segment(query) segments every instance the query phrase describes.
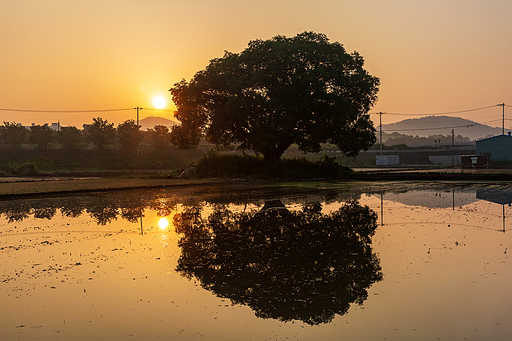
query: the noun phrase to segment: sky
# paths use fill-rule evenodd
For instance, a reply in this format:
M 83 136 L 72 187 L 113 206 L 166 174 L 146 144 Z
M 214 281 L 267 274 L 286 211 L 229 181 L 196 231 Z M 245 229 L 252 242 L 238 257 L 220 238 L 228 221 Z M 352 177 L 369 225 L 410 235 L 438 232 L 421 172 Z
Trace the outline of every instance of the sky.
M 81 126 L 96 117 L 101 117 L 116 125 L 130 119 L 136 120 L 138 106 L 140 119 L 149 116 L 159 116 L 172 119 L 175 108 L 168 90 L 182 79 L 190 80 L 196 72 L 205 68 L 211 59 L 222 57 L 225 51 L 237 53 L 243 51 L 251 40 L 272 38 L 277 35 L 293 36 L 304 31 L 323 33 L 332 41 L 339 41 L 349 53 L 356 51 L 365 58 L 365 68 L 371 74 L 380 78 L 381 83 L 377 102 L 370 112 L 376 125 L 396 122 L 405 119 L 444 113 L 500 127 L 504 108 L 506 128 L 512 125 L 512 2 L 508 0 L 263 0 L 256 1 L 212 0 L 0 0 L 0 122 L 16 122 L 26 125 L 58 122 L 63 126 Z M 168 101 L 163 110 L 155 109 L 153 99 L 160 95 Z

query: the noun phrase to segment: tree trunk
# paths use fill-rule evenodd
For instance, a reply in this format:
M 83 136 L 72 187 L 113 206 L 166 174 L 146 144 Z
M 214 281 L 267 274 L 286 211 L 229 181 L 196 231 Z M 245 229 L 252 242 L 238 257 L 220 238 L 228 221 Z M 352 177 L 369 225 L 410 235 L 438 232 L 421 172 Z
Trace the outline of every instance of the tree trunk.
M 276 163 L 280 158 L 284 152 L 288 149 L 293 142 L 293 138 L 289 137 L 281 140 L 280 142 L 275 148 L 267 150 L 263 152 L 264 159 L 266 163 L 272 165 Z

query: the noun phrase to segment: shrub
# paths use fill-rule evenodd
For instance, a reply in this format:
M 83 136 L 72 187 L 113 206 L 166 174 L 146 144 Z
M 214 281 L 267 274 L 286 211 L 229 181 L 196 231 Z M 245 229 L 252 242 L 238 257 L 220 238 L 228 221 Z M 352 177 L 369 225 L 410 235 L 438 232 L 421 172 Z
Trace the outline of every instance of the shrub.
M 347 176 L 352 173 L 352 170 L 339 164 L 334 157 L 324 156 L 321 160 L 314 162 L 309 161 L 304 158 L 297 159 L 288 159 L 280 160 L 273 164 L 268 164 L 260 157 L 248 155 L 222 154 L 211 153 L 198 160 L 194 165 L 195 171 L 192 177 L 201 178 L 274 178 L 307 179 L 321 178 L 330 179 L 339 179 Z
M 31 163 L 26 163 L 21 165 L 14 170 L 14 174 L 16 175 L 23 176 L 30 176 L 37 175 L 39 174 L 36 168 L 35 164 Z

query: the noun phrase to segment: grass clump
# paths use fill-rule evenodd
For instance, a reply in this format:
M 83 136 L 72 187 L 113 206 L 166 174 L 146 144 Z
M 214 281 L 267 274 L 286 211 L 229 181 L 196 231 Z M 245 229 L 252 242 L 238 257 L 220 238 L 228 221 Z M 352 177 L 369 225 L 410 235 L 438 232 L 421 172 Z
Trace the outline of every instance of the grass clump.
M 272 164 L 267 163 L 260 157 L 251 155 L 227 154 L 222 154 L 210 153 L 197 161 L 184 172 L 184 177 L 197 178 L 251 178 L 249 179 L 264 178 L 297 179 L 313 179 L 317 178 L 328 179 L 340 179 L 346 177 L 352 173 L 352 170 L 339 164 L 334 157 L 325 156 L 318 161 L 309 161 L 304 158 L 284 159 Z
M 37 170 L 36 165 L 32 163 L 24 163 L 14 169 L 13 173 L 18 176 L 34 176 L 39 174 Z

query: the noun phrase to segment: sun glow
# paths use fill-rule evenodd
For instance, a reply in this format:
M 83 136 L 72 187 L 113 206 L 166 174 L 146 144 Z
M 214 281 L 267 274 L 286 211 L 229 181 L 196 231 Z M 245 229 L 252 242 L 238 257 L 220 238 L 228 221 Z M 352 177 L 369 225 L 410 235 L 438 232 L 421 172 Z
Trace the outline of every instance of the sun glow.
M 167 103 L 165 99 L 161 96 L 158 96 L 153 99 L 153 105 L 158 109 L 162 109 L 166 107 Z
M 168 218 L 163 217 L 159 220 L 158 224 L 159 228 L 163 230 L 164 230 L 168 227 L 169 223 L 167 219 Z

